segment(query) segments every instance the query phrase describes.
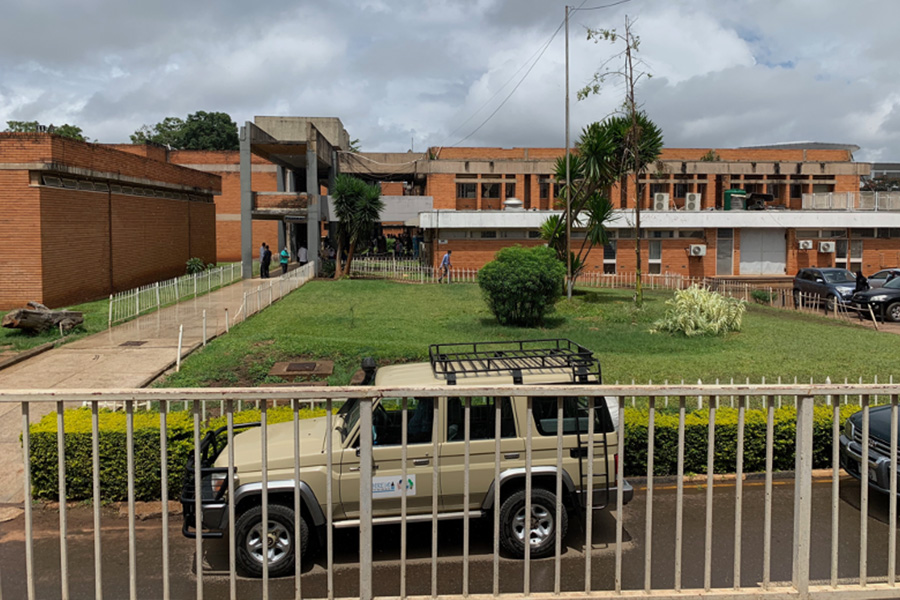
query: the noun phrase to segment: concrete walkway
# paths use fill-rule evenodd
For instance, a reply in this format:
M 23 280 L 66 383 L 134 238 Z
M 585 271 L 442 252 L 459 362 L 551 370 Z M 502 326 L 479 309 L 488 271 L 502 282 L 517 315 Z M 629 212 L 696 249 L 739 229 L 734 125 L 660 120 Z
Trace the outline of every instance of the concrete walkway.
M 225 332 L 225 312 L 227 308 L 230 323 L 243 318 L 242 310 L 244 291 L 256 292 L 259 286 L 275 281 L 274 296 L 278 297 L 278 278 L 268 280 L 254 279 L 240 281 L 206 295 L 171 306 L 110 329 L 51 350 L 0 371 L 0 389 L 9 390 L 34 389 L 84 389 L 143 388 L 176 363 L 179 327 L 184 325 L 182 357 L 202 344 L 204 309 L 207 317 L 206 334 L 210 338 Z M 24 470 L 20 439 L 22 424 L 21 405 L 4 403 L 0 408 L 0 503 L 22 503 L 24 498 L 23 481 Z M 56 409 L 55 403 L 31 403 L 29 415 L 32 424 Z M 252 313 L 256 311 L 257 293 L 248 300 Z M 264 307 L 268 302 L 268 291 L 261 292 L 260 304 Z

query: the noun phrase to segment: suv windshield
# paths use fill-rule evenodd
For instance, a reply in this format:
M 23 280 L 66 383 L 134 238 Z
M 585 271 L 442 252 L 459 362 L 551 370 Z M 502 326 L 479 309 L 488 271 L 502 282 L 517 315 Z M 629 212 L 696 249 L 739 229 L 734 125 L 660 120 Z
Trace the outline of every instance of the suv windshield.
M 825 272 L 824 275 L 827 282 L 832 283 L 855 283 L 855 276 L 849 271 L 833 271 Z
M 896 289 L 900 289 L 900 277 L 895 277 L 897 278 L 892 279 L 884 284 L 882 288 Z
M 336 415 L 342 418 L 342 422 L 338 426 L 341 436 L 341 441 L 344 442 L 347 436 L 356 424 L 359 419 L 360 413 L 360 403 L 359 399 L 351 398 L 344 403 Z

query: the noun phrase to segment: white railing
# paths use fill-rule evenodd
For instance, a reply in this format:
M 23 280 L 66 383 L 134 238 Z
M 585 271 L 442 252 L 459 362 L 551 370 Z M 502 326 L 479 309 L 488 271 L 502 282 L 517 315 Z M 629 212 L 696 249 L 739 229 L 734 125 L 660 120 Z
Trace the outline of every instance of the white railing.
M 110 296 L 108 321 L 109 325 L 155 311 L 162 307 L 187 299 L 206 294 L 215 289 L 233 283 L 241 278 L 241 267 L 237 262 L 221 266 L 163 281 L 149 284 L 115 294 Z
M 290 271 L 284 275 L 267 279 L 254 290 L 246 290 L 243 294 L 242 305 L 234 318 L 235 322 L 243 320 L 269 306 L 274 302 L 294 290 L 300 287 L 315 277 L 314 263 L 309 263 Z
M 896 574 L 897 473 L 888 457 L 897 456 L 898 386 L 852 385 L 780 386 L 458 386 L 452 394 L 463 401 L 463 438 L 446 465 L 446 432 L 436 428 L 425 445 L 410 444 L 405 424 L 394 450 L 377 446 L 373 437 L 377 403 L 390 400 L 401 424 L 409 423 L 408 399 L 436 398 L 433 423 L 441 423 L 448 406 L 446 386 L 414 387 L 155 389 L 104 391 L 0 391 L 0 402 L 20 405 L 25 474 L 22 531 L 7 523 L 4 530 L 22 545 L 6 547 L 0 582 L 9 597 L 28 599 L 90 594 L 125 597 L 204 598 L 287 596 L 301 598 L 458 597 L 619 598 L 751 597 L 760 598 L 897 598 L 900 594 Z M 220 402 L 226 420 L 223 494 L 217 509 L 227 523 L 222 540 L 170 538 L 168 508 L 163 501 L 160 522 L 136 523 L 136 477 L 135 406 L 149 402 L 158 406 L 160 494 L 172 496 L 168 457 L 170 404 L 188 401 L 192 408 L 192 480 L 184 489 L 199 522 L 203 522 L 201 451 L 203 401 Z M 266 523 L 277 505 L 276 543 L 289 545 L 300 541 L 301 521 L 323 520 L 321 556 L 293 555 L 292 573 L 276 580 L 268 576 L 269 553 L 261 552 L 261 580 L 246 580 L 237 573 L 235 523 L 254 503 L 236 505 L 234 436 L 236 402 L 260 401 L 258 519 Z M 501 511 L 485 509 L 491 498 L 471 488 L 470 467 L 490 464 L 494 480 L 522 482 L 526 514 L 534 514 L 535 488 L 554 500 L 556 511 L 544 511 L 540 518 L 559 525 L 564 507 L 557 500 L 572 480 L 602 491 L 609 475 L 613 519 L 582 509 L 583 532 L 574 523 L 563 543 L 556 526 L 547 529 L 557 541 L 548 558 L 531 560 L 527 543 L 524 561 L 501 555 L 499 539 L 510 525 L 501 526 Z M 556 422 L 564 420 L 564 397 L 606 398 L 617 430 L 595 472 L 594 452 L 603 452 L 607 438 L 591 429 L 578 440 L 587 450 L 586 473 L 571 475 L 564 470 L 564 434 L 541 434 L 532 424 L 532 406 L 538 398 L 554 398 Z M 87 404 L 91 413 L 91 502 L 94 525 L 70 531 L 67 504 L 65 402 Z M 124 402 L 128 535 L 102 507 L 101 452 L 100 406 L 110 402 Z M 872 480 L 891 493 L 881 499 L 841 471 L 841 402 L 833 402 L 828 429 L 817 433 L 813 408 L 819 398 L 860 397 L 863 415 L 850 437 L 861 456 L 881 456 Z M 496 403 L 494 434 L 473 444 L 470 411 L 471 398 L 529 396 L 521 449 L 501 449 L 501 403 Z M 387 519 L 400 532 L 377 537 L 373 512 L 387 505 L 373 495 L 373 485 L 394 474 L 404 483 L 415 474 L 434 482 L 431 490 L 421 489 L 415 510 L 406 484 L 393 498 L 400 518 Z M 66 460 L 32 462 L 31 404 L 56 402 L 56 448 Z M 359 487 L 358 545 L 349 549 L 334 529 L 349 523 L 336 519 L 346 487 L 340 458 L 356 454 L 360 456 L 352 485 Z M 55 536 L 42 518 L 36 535 L 32 480 L 48 467 L 59 484 L 59 528 Z M 338 424 L 332 410 L 347 398 L 360 398 L 359 438 L 324 435 Z M 870 436 L 870 397 L 889 398 L 890 440 Z M 462 489 L 460 513 L 444 514 L 439 501 L 440 480 L 451 472 Z M 289 402 L 291 426 L 269 443 L 268 402 Z M 301 438 L 325 436 L 325 449 L 316 464 L 304 465 L 298 453 Z M 625 399 L 631 395 L 647 399 L 646 424 L 627 428 Z M 463 544 L 439 545 L 438 522 L 446 517 L 461 521 Z M 677 419 L 677 445 L 657 449 L 656 427 L 676 428 L 656 418 L 664 413 Z M 625 507 L 625 464 L 638 454 L 645 455 L 645 469 L 628 468 L 637 483 L 633 503 Z M 736 422 L 716 422 L 717 406 L 708 399 L 737 396 Z M 789 424 L 782 413 L 776 430 L 775 397 L 790 397 L 799 408 Z M 717 449 L 733 452 L 734 479 L 720 482 Z M 325 405 L 324 423 L 300 420 L 300 408 L 311 402 Z M 703 436 L 696 435 L 697 422 L 686 419 L 690 406 L 705 399 Z M 745 466 L 752 450 L 755 464 L 765 464 L 756 485 L 744 484 Z M 305 473 L 326 473 L 314 491 L 332 502 L 302 492 Z M 653 459 L 672 462 L 675 481 L 659 481 Z M 787 452 L 794 473 L 774 483 L 774 462 L 784 460 Z M 706 458 L 701 475 L 685 475 L 687 443 L 692 443 L 691 465 Z M 870 480 L 870 461 L 847 459 L 863 482 Z M 493 487 L 493 506 L 500 506 L 517 488 Z M 553 449 L 555 440 L 556 468 L 546 457 L 535 467 L 536 448 Z M 293 468 L 279 461 L 277 471 L 268 462 L 275 453 L 293 453 Z M 509 471 L 503 465 L 512 451 L 524 467 Z M 749 401 L 764 406 L 749 426 Z M 664 411 L 660 399 L 671 398 L 677 411 Z M 218 556 L 228 564 L 211 569 L 208 563 Z M 586 422 L 594 422 L 594 404 L 589 402 Z M 431 524 L 431 536 L 411 526 Z M 146 461 L 148 436 L 142 435 L 141 450 Z M 785 425 L 797 431 L 785 441 Z M 813 452 L 826 440 L 829 452 Z M 89 464 L 79 455 L 77 469 Z M 712 527 L 715 521 L 736 526 Z
M 826 192 L 806 193 L 801 195 L 801 205 L 803 210 L 885 211 L 900 211 L 900 192 L 862 192 Z

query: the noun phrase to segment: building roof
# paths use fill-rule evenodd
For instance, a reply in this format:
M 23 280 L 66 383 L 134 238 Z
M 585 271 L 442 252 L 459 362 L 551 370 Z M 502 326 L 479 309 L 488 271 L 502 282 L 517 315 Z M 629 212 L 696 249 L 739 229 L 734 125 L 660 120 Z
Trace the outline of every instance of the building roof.
M 852 152 L 860 150 L 860 146 L 853 144 L 817 142 L 811 141 L 800 141 L 796 142 L 785 142 L 756 146 L 744 146 L 736 149 L 783 149 L 787 150 L 792 149 L 798 150 L 802 149 L 815 150 L 846 150 Z

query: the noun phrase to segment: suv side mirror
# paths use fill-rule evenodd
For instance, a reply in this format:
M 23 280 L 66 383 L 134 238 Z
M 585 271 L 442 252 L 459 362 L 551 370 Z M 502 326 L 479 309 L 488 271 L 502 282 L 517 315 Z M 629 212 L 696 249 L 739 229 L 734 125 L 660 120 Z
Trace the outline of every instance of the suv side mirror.
M 820 277 L 816 277 L 815 280 L 816 283 L 825 283 L 825 281 L 824 279 Z

